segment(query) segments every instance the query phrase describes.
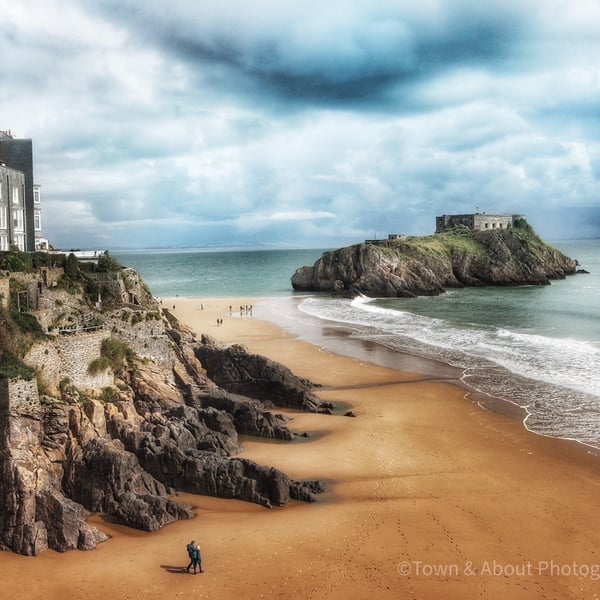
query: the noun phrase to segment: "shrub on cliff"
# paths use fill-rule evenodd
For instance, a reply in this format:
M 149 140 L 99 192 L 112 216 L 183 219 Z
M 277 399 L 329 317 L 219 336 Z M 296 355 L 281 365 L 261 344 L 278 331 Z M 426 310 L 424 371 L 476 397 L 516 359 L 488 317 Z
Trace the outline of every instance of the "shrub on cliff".
M 18 251 L 0 252 L 0 269 L 12 272 L 28 272 L 32 270 L 33 265 L 32 256 L 31 254 Z
M 33 315 L 3 308 L 0 312 L 0 361 L 12 364 L 20 360 L 35 341 L 44 338 L 45 335 L 38 321 Z M 21 367 L 26 370 L 25 366 Z
M 9 379 L 20 377 L 29 381 L 35 376 L 35 372 L 33 368 L 27 366 L 17 357 L 4 348 L 0 348 L 0 377 L 5 377 Z
M 37 319 L 33 314 L 27 313 L 21 313 L 17 311 L 11 311 L 10 315 L 12 320 L 21 332 L 33 334 L 34 337 L 44 337 L 45 335 L 43 330 Z
M 525 218 L 517 218 L 514 222 L 513 228 L 524 232 L 533 236 L 538 236 L 534 229 L 527 221 Z
M 119 370 L 126 361 L 129 362 L 133 361 L 135 357 L 134 351 L 125 343 L 115 338 L 111 337 L 103 340 L 101 347 L 101 355 L 89 364 L 88 371 L 92 374 L 97 374 L 110 368 L 115 372 Z
M 67 258 L 65 263 L 64 272 L 67 277 L 72 280 L 77 279 L 79 272 L 79 268 L 78 261 L 76 257 L 73 253 L 70 253 Z
M 0 252 L 0 270 L 4 270 L 12 272 L 30 272 L 38 268 L 45 266 L 49 266 L 56 262 L 56 257 L 45 252 L 32 252 L 10 251 Z
M 95 271 L 108 273 L 109 272 L 117 272 L 123 269 L 122 265 L 117 261 L 109 255 L 107 250 L 103 255 L 99 257 Z

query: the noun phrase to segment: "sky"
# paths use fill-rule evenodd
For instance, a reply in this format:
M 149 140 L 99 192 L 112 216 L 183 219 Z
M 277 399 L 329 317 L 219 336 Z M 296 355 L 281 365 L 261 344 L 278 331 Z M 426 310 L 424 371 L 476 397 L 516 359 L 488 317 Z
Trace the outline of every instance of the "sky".
M 479 212 L 523 213 L 538 233 L 549 240 L 600 236 L 600 0 L 363 0 L 293 1 L 273 0 L 0 0 L 0 129 L 33 140 L 35 180 L 42 186 L 43 233 L 55 247 L 97 249 L 234 246 L 332 248 L 397 233 L 420 235 L 434 233 L 436 215 Z

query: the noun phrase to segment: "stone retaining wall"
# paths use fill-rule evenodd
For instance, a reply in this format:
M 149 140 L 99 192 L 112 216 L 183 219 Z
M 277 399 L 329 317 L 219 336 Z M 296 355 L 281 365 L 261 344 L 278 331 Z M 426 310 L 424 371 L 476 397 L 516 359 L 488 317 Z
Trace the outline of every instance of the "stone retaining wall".
M 29 452 L 31 447 L 39 443 L 39 437 L 41 418 L 41 407 L 36 379 L 28 381 L 19 377 L 14 379 L 0 378 L 0 448 L 4 445 L 11 450 L 12 455 L 16 457 L 20 456 L 20 451 Z M 20 417 L 30 417 L 25 420 Z
M 165 326 L 161 316 L 157 319 L 148 317 L 148 311 L 138 309 L 124 308 L 114 314 L 105 318 L 105 328 L 110 330 L 113 335 L 129 345 L 140 358 L 147 358 L 162 366 L 173 365 L 175 358 L 172 342 L 165 332 Z M 151 311 L 153 315 L 160 315 L 160 313 Z M 137 319 L 141 320 L 134 323 Z
M 19 377 L 14 379 L 0 378 L 0 413 L 38 414 L 40 407 L 40 403 L 36 379 L 26 380 Z
M 60 382 L 67 377 L 77 389 L 99 392 L 104 388 L 114 385 L 114 374 L 109 370 L 92 375 L 88 371 L 90 363 L 100 357 L 102 341 L 109 337 L 109 332 L 102 330 L 98 331 L 77 333 L 58 336 L 54 339 L 45 341 L 35 345 L 25 357 L 26 364 L 36 368 L 40 382 L 54 392 L 58 390 Z

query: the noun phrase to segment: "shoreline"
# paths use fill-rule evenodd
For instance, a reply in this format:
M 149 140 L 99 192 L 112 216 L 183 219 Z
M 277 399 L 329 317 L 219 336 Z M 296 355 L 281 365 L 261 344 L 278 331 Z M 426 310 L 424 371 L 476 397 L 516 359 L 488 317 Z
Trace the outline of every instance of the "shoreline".
M 600 457 L 600 448 L 577 438 L 549 434 L 530 428 L 526 422 L 532 414 L 528 408 L 509 398 L 476 388 L 465 380 L 466 368 L 455 366 L 440 359 L 432 358 L 413 353 L 409 350 L 394 349 L 371 339 L 353 338 L 355 330 L 341 323 L 323 321 L 319 324 L 323 331 L 329 330 L 327 334 L 315 333 L 319 326 L 311 329 L 312 334 L 304 338 L 311 343 L 324 347 L 326 350 L 342 356 L 354 357 L 358 353 L 363 359 L 384 367 L 423 374 L 432 374 L 436 379 L 445 380 L 463 389 L 465 393 L 465 400 L 476 403 L 482 410 L 489 410 L 519 421 L 525 430 L 534 435 L 546 438 L 562 440 L 569 443 L 574 443 L 584 448 L 592 455 Z M 380 350 L 370 357 L 360 347 L 376 347 Z M 344 352 L 345 347 L 352 347 L 354 351 Z M 329 343 L 333 338 L 337 338 L 338 342 Z M 392 364 L 398 362 L 398 357 L 402 357 L 398 364 Z M 299 297 L 294 300 L 299 302 Z
M 259 318 L 280 327 L 292 337 L 298 336 L 302 340 L 339 356 L 370 362 L 378 366 L 422 376 L 429 376 L 438 381 L 446 381 L 464 390 L 465 401 L 475 403 L 481 410 L 494 412 L 518 421 L 526 432 L 543 438 L 560 440 L 583 447 L 590 455 L 600 457 L 600 448 L 575 438 L 551 435 L 527 427 L 527 420 L 531 414 L 527 408 L 510 399 L 477 389 L 463 379 L 466 370 L 441 360 L 413 354 L 407 350 L 396 350 L 372 340 L 351 337 L 354 331 L 342 323 L 323 321 L 307 316 L 302 316 L 303 326 L 312 319 L 314 324 L 298 334 L 298 326 L 289 327 L 289 323 L 279 324 L 272 314 L 259 314 Z M 168 306 L 180 300 L 184 303 L 201 304 L 205 301 L 218 313 L 214 306 L 222 301 L 226 308 L 230 304 L 235 307 L 240 299 L 225 297 L 217 297 L 200 299 L 186 297 L 166 298 Z M 242 304 L 263 304 L 272 309 L 272 297 L 244 297 Z M 286 297 L 297 306 L 303 296 L 299 295 Z M 234 307 L 233 318 L 248 318 L 238 316 Z M 279 296 L 276 300 L 283 300 L 286 296 Z M 351 347 L 350 352 L 344 350 Z
M 161 600 L 192 595 L 198 598 L 387 598 L 464 599 L 509 597 L 518 600 L 592 597 L 600 579 L 600 560 L 597 551 L 595 498 L 600 497 L 600 462 L 577 445 L 531 434 L 517 420 L 476 406 L 455 383 L 378 366 L 360 359 L 333 354 L 295 336 L 262 316 L 264 302 L 256 298 L 176 300 L 175 316 L 198 333 L 207 334 L 224 343 L 240 343 L 289 367 L 295 374 L 324 385 L 315 391 L 322 400 L 351 405 L 357 418 L 278 410 L 291 418 L 291 430 L 309 433 L 309 438 L 290 443 L 243 437 L 241 457 L 281 469 L 293 479 L 324 479 L 328 487 L 313 505 L 294 501 L 271 510 L 241 501 L 177 494 L 177 498 L 198 508 L 192 521 L 179 521 L 151 534 L 109 523 L 97 515 L 90 520 L 112 537 L 94 551 L 60 554 L 48 551 L 35 558 L 0 553 L 0 563 L 7 597 L 24 600 L 37 599 L 41 588 L 48 600 L 75 598 L 90 600 L 122 599 L 143 596 L 148 600 Z M 194 577 L 182 572 L 187 562 L 184 545 L 193 537 L 201 543 L 205 573 Z M 253 318 L 228 317 L 228 305 L 253 304 Z

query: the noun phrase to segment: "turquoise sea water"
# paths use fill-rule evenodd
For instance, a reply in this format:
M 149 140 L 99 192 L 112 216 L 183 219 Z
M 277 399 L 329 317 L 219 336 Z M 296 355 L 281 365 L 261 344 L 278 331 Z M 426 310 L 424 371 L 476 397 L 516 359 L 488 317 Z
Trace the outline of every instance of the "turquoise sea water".
M 191 250 L 173 250 L 114 252 L 114 257 L 122 264 L 133 268 L 138 271 L 156 297 L 179 296 L 192 298 L 213 297 L 233 297 L 237 296 L 262 297 L 287 295 L 292 293 L 290 278 L 297 266 L 313 264 L 325 250 L 295 250 L 211 251 L 189 249 Z
M 527 411 L 526 426 L 537 433 L 574 439 L 600 449 L 600 239 L 552 243 L 572 258 L 576 258 L 589 274 L 579 274 L 543 287 L 491 288 L 471 288 L 451 291 L 440 296 L 409 299 L 336 299 L 321 295 L 297 295 L 291 290 L 290 277 L 298 266 L 313 264 L 323 250 L 283 250 L 228 252 L 174 251 L 114 253 L 119 261 L 138 270 L 156 296 L 219 297 L 236 296 L 271 297 L 269 307 L 261 317 L 274 319 L 300 336 L 325 346 L 327 342 L 322 333 L 324 325 L 331 332 L 338 328 L 348 340 L 343 352 L 349 354 L 366 342 L 400 353 L 408 353 L 457 367 L 467 385 L 486 394 L 507 400 Z

